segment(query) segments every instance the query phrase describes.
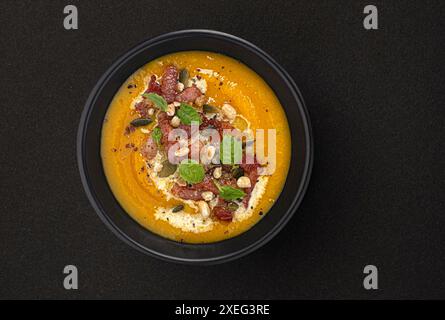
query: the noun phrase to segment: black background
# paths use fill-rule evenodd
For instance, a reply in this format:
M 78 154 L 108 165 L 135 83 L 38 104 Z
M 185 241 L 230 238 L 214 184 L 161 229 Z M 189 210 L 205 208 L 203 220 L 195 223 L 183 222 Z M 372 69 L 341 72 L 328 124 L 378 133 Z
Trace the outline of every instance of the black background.
M 4 1 L 0 2 L 1 108 L 0 298 L 176 298 L 180 299 L 297 298 L 445 298 L 444 115 L 444 2 L 440 1 L 85 1 Z M 281 233 L 263 248 L 240 260 L 217 266 L 195 267 L 172 264 L 148 257 L 132 249 L 115 237 L 96 216 L 83 191 L 76 162 L 76 131 L 84 103 L 95 82 L 117 57 L 142 40 L 170 31 L 189 28 L 208 28 L 234 34 L 254 43 L 272 55 L 292 76 L 301 89 L 311 116 L 315 140 L 314 170 L 307 194 L 298 212 Z M 63 287 L 63 267 L 74 263 L 79 269 L 79 291 L 66 291 Z M 374 263 L 379 269 L 379 291 L 363 290 L 363 267 Z M 363 28 L 363 7 L 373 3 L 379 8 L 379 30 L 367 31 Z M 79 30 L 67 31 L 63 28 L 63 7 L 74 3 L 79 11 Z

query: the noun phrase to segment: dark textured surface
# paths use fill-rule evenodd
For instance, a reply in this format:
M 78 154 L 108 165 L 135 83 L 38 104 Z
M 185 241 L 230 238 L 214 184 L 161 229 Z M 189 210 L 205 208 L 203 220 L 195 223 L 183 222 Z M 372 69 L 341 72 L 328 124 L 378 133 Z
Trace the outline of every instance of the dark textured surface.
M 374 1 L 380 10 L 379 31 L 364 31 L 362 23 L 365 1 L 191 1 L 52 1 L 2 1 L 0 5 L 1 108 L 2 114 L 1 137 L 0 298 L 393 298 L 445 298 L 444 115 L 444 4 L 438 1 Z M 76 131 L 83 104 L 98 78 L 118 56 L 144 39 L 166 32 L 186 28 L 209 28 L 235 34 L 252 42 L 268 52 L 289 71 L 301 89 L 311 116 L 315 139 L 315 160 L 312 180 L 301 208 L 285 229 L 270 243 L 250 256 L 224 265 L 208 267 L 191 267 L 162 262 L 138 253 L 116 238 L 101 222 L 86 199 L 80 181 L 75 158 Z M 372 263 L 379 267 L 379 290 L 371 292 L 362 289 L 363 267 Z M 79 31 L 65 31 L 62 26 L 64 5 L 74 3 L 79 8 Z M 63 266 L 74 263 L 80 270 L 79 291 L 63 290 Z

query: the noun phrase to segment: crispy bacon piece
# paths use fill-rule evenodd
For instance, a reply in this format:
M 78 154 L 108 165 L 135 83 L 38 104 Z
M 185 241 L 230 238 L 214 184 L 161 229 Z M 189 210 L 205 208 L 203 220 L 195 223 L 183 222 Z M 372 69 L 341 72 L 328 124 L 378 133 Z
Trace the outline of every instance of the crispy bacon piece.
M 188 137 L 191 138 L 191 126 L 189 125 L 185 125 L 181 123 L 178 128 L 184 130 L 187 134 Z
M 171 191 L 174 195 L 182 199 L 195 201 L 202 200 L 201 193 L 201 191 L 189 188 L 185 186 L 181 186 L 177 184 L 176 184 L 172 187 Z
M 175 100 L 179 102 L 186 102 L 191 103 L 189 102 L 194 102 L 196 98 L 200 97 L 202 93 L 201 92 L 196 86 L 192 86 L 187 88 L 176 96 Z
M 167 155 L 169 155 L 168 150 L 173 146 L 179 142 L 175 141 L 177 140 L 169 141 L 168 137 L 171 131 L 175 128 L 170 124 L 172 117 L 167 115 L 166 112 L 159 112 L 158 117 L 157 115 L 159 128 L 161 129 L 162 135 L 161 144 L 162 144 Z M 187 134 L 186 138 L 190 138 L 190 130 L 191 132 L 190 126 L 185 125 L 181 124 L 178 128 L 184 130 Z M 189 144 L 190 153 L 189 151 L 189 156 L 191 156 L 192 148 Z M 177 157 L 177 161 L 180 161 L 181 159 Z M 199 150 L 201 149 L 201 141 L 200 143 Z
M 155 93 L 159 95 L 162 95 L 161 85 L 156 81 L 156 76 L 154 75 L 152 75 L 149 82 L 148 87 L 148 89 L 144 92 L 147 93 Z
M 158 148 L 156 143 L 151 136 L 146 140 L 146 141 L 141 150 L 142 155 L 147 159 L 150 160 L 154 158 L 156 156 Z
M 162 135 L 161 144 L 165 147 L 166 151 L 174 142 L 169 142 L 168 140 L 168 136 L 171 130 L 175 129 L 174 128 L 170 123 L 172 117 L 168 116 L 166 112 L 161 112 L 157 115 L 159 128 L 161 129 Z
M 229 210 L 227 206 L 219 205 L 218 205 L 214 207 L 212 211 L 213 215 L 222 221 L 232 221 L 233 217 L 233 212 L 230 210 Z
M 231 186 L 229 187 L 237 188 L 237 186 L 236 179 L 230 176 L 223 175 L 219 180 L 220 185 Z
M 216 186 L 213 181 L 213 179 L 210 175 L 206 175 L 203 181 L 199 183 L 194 185 L 193 187 L 198 190 L 205 191 L 210 191 L 215 194 L 218 194 L 219 192 L 218 188 Z
M 245 157 L 243 157 L 243 160 L 240 166 L 244 171 L 246 174 L 246 172 L 249 173 L 255 171 L 253 172 L 257 172 L 259 165 L 257 161 L 255 157 L 254 162 L 255 163 L 249 164 L 245 163 L 246 161 Z
M 128 136 L 129 135 L 136 130 L 136 128 L 130 124 L 131 125 L 126 126 L 124 130 L 124 134 Z
M 246 195 L 243 199 L 243 203 L 246 207 L 251 197 L 251 194 L 257 182 L 259 176 L 258 171 L 259 164 L 257 162 L 255 157 L 255 159 L 253 164 L 246 164 L 245 162 L 245 158 L 243 158 L 243 163 L 239 165 L 244 171 L 244 175 L 248 177 L 250 177 L 249 178 L 251 182 L 251 187 L 244 189 L 245 193 L 246 191 Z
M 176 90 L 178 74 L 178 71 L 176 67 L 172 65 L 169 65 L 165 70 L 162 78 L 161 91 L 163 96 L 167 102 L 167 103 L 171 103 L 174 102 L 176 95 Z
M 186 200 L 193 200 L 195 201 L 202 200 L 201 193 L 205 191 L 210 191 L 214 193 L 214 194 L 218 194 L 218 189 L 213 182 L 211 176 L 206 175 L 203 181 L 197 184 L 189 186 L 181 186 L 177 184 L 174 185 L 171 191 L 174 195 Z
M 137 111 L 140 116 L 140 117 L 145 118 L 149 116 L 148 114 L 148 110 L 151 108 L 151 104 L 149 101 L 143 100 L 135 104 L 135 107 L 136 113 Z
M 224 121 L 220 121 L 213 118 L 209 119 L 208 118 L 203 116 L 202 118 L 202 122 L 200 126 L 200 130 L 202 130 L 210 127 L 216 129 L 219 133 L 221 138 L 223 137 L 223 133 L 224 129 L 229 129 L 231 130 L 235 128 L 228 122 Z

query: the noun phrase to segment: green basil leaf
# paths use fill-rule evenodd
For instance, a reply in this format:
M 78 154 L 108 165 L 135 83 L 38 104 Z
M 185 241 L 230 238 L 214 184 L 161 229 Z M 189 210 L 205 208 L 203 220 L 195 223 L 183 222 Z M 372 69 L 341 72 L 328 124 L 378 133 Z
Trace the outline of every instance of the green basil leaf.
M 200 182 L 203 181 L 205 175 L 205 171 L 203 166 L 195 161 L 186 159 L 181 162 L 179 166 L 179 174 L 182 179 L 188 183 L 195 184 Z
M 162 132 L 160 128 L 159 127 L 155 127 L 152 132 L 152 137 L 155 142 L 159 145 L 162 137 Z
M 201 118 L 198 112 L 191 106 L 184 103 L 181 103 L 180 107 L 177 112 L 177 115 L 183 124 L 188 125 L 189 125 L 193 122 L 201 123 Z
M 161 96 L 155 93 L 144 93 L 142 96 L 148 99 L 154 103 L 160 110 L 165 111 L 167 110 L 167 103 L 165 99 Z
M 239 189 L 228 186 L 222 186 L 220 187 L 219 188 L 219 196 L 224 199 L 227 200 L 231 201 L 243 198 L 246 194 L 245 192 Z
M 242 157 L 242 141 L 230 135 L 224 135 L 222 141 L 220 145 L 220 159 L 223 164 L 230 165 L 237 164 L 241 163 Z

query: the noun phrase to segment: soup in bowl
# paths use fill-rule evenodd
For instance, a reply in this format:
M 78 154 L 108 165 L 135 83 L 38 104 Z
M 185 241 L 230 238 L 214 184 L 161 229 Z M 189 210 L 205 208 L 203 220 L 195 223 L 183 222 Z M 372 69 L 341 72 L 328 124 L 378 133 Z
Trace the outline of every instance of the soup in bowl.
M 142 252 L 165 260 L 191 264 L 212 264 L 230 261 L 252 252 L 272 239 L 292 217 L 301 202 L 308 185 L 312 164 L 313 150 L 310 124 L 302 96 L 290 76 L 266 53 L 251 43 L 234 36 L 211 30 L 185 30 L 166 34 L 145 41 L 131 49 L 110 66 L 94 87 L 86 103 L 79 125 L 77 144 L 77 158 L 83 186 L 90 201 L 98 215 L 111 231 L 129 245 Z
M 164 237 L 177 241 L 191 243 L 209 243 L 233 237 L 245 232 L 266 215 L 278 197 L 285 183 L 290 161 L 291 141 L 288 123 L 284 110 L 273 91 L 261 77 L 241 62 L 221 54 L 201 51 L 186 51 L 166 55 L 149 62 L 129 77 L 122 85 L 111 102 L 104 120 L 102 132 L 101 154 L 106 177 L 116 198 L 129 215 L 145 228 Z

